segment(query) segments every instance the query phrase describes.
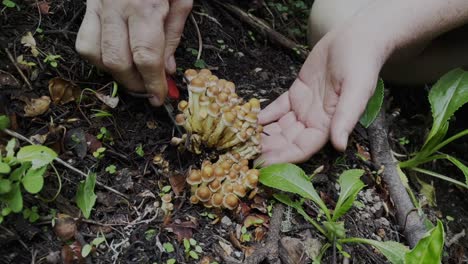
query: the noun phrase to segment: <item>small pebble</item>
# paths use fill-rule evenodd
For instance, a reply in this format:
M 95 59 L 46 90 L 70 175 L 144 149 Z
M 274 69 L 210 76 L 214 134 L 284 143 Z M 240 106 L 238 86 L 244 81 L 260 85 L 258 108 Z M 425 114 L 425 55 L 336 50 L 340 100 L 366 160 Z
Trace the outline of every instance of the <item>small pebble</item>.
M 232 223 L 232 221 L 229 217 L 225 216 L 221 219 L 221 223 L 226 226 L 230 226 Z

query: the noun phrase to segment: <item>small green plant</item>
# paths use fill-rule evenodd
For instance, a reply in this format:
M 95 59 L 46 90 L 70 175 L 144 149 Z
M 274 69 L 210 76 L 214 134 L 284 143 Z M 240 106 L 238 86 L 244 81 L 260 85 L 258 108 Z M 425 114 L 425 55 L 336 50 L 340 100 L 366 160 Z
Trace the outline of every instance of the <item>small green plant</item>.
M 5 7 L 10 8 L 15 8 L 17 6 L 15 2 L 10 0 L 3 0 L 2 3 Z
M 98 109 L 93 109 L 91 110 L 95 113 L 91 116 L 94 118 L 113 117 L 112 113 L 110 113 L 110 112 Z
M 98 159 L 102 159 L 105 155 L 106 148 L 105 147 L 101 147 L 99 148 L 95 151 L 93 152 L 93 156 Z
M 135 151 L 138 156 L 143 157 L 144 157 L 145 153 L 143 149 L 143 148 L 142 144 L 140 144 L 136 147 Z
M 90 173 L 86 178 L 85 180 L 79 183 L 77 191 L 75 200 L 78 206 L 81 210 L 85 218 L 89 218 L 92 210 L 95 204 L 97 196 L 94 192 L 95 185 L 96 181 L 96 174 L 94 173 Z
M 5 147 L 6 153 L 0 152 L 0 223 L 3 222 L 3 218 L 7 216 L 11 213 L 18 213 L 23 212 L 23 216 L 30 221 L 33 222 L 38 219 L 37 207 L 24 208 L 23 203 L 23 192 L 25 191 L 30 194 L 36 195 L 42 190 L 44 183 L 44 176 L 47 171 L 49 164 L 58 156 L 53 150 L 47 147 L 39 145 L 30 145 L 22 147 L 16 152 L 17 144 L 17 139 L 11 139 Z M 0 130 L 6 129 L 9 125 L 9 120 L 4 116 L 0 116 Z
M 286 194 L 275 194 L 274 197 L 281 202 L 293 208 L 316 228 L 320 233 L 326 237 L 327 241 L 314 261 L 314 263 L 319 263 L 324 254 L 328 248 L 334 247 L 344 256 L 349 257 L 349 254 L 343 250 L 343 245 L 350 243 L 362 243 L 371 245 L 378 249 L 390 262 L 398 264 L 409 263 L 414 263 L 415 256 L 419 255 L 418 260 L 424 260 L 417 263 L 438 263 L 440 262 L 444 241 L 442 224 L 439 220 L 437 226 L 428 233 L 428 237 L 421 240 L 411 252 L 405 245 L 392 241 L 381 242 L 364 238 L 346 237 L 346 230 L 344 224 L 340 219 L 352 207 L 358 193 L 366 185 L 359 179 L 365 171 L 358 169 L 346 170 L 340 176 L 338 181 L 340 188 L 340 194 L 333 211 L 329 210 L 326 205 L 320 197 L 305 172 L 297 166 L 292 164 L 276 164 L 261 169 L 259 179 L 262 184 L 282 191 L 291 193 L 301 196 L 299 200 L 294 201 Z M 309 200 L 316 204 L 320 210 L 319 216 L 314 219 L 306 213 L 302 206 L 305 200 Z M 426 252 L 428 248 L 431 248 L 430 252 Z
M 399 144 L 403 146 L 408 144 L 410 143 L 409 139 L 408 139 L 405 137 L 400 137 L 398 140 Z
M 106 167 L 105 170 L 107 172 L 111 174 L 115 174 L 116 172 L 116 166 L 114 165 L 110 165 Z
M 457 110 L 468 102 L 468 72 L 458 68 L 449 72 L 440 78 L 438 82 L 432 87 L 429 93 L 429 101 L 432 109 L 433 123 L 432 127 L 421 149 L 412 155 L 410 159 L 399 163 L 400 169 L 407 169 L 445 180 L 464 188 L 468 188 L 468 167 L 455 157 L 440 152 L 440 150 L 448 144 L 464 136 L 468 135 L 468 128 L 452 136 L 445 138 L 449 127 L 449 121 Z M 459 181 L 447 176 L 431 171 L 420 168 L 419 166 L 439 159 L 444 159 L 450 162 L 458 168 L 465 175 L 465 182 Z
M 163 244 L 163 247 L 166 253 L 170 253 L 174 252 L 174 246 L 169 242 L 167 242 Z
M 201 247 L 200 247 L 195 239 L 191 238 L 189 239 L 185 239 L 183 240 L 184 250 L 187 256 L 196 260 L 200 259 L 198 254 L 201 254 L 203 251 Z
M 204 212 L 199 215 L 205 217 L 206 217 L 212 220 L 216 219 L 216 215 L 212 213 L 206 212 Z
M 104 142 L 112 142 L 113 140 L 111 133 L 108 131 L 106 127 L 102 127 L 101 126 L 100 131 L 97 135 L 96 138 L 103 141 Z
M 167 264 L 175 264 L 176 263 L 176 259 L 172 258 L 171 258 L 167 260 L 166 263 Z
M 242 226 L 241 231 L 241 242 L 250 242 L 252 238 L 251 232 L 250 234 L 245 226 Z
M 207 66 L 204 60 L 202 59 L 197 59 L 195 63 L 194 64 L 195 67 L 201 69 L 203 69 L 207 67 Z
M 86 244 L 83 246 L 81 251 L 82 257 L 86 258 L 91 252 L 94 246 L 96 248 L 101 244 L 106 241 L 106 239 L 104 235 L 102 233 L 101 236 L 96 237 L 91 243 L 92 244 Z
M 147 241 L 151 241 L 156 237 L 157 233 L 158 232 L 154 229 L 147 229 L 149 230 L 145 231 L 145 238 Z
M 51 66 L 55 68 L 58 66 L 58 60 L 63 58 L 60 56 L 62 55 L 47 54 L 47 55 L 44 60 L 44 63 L 48 63 Z

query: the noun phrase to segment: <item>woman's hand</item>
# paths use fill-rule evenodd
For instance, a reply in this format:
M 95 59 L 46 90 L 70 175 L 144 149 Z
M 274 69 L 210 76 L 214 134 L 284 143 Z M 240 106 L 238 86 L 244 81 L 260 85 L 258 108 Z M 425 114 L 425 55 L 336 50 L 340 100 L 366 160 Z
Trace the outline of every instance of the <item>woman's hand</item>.
M 85 16 L 77 36 L 76 49 L 81 55 L 97 66 L 111 73 L 115 79 L 131 91 L 136 92 L 148 93 L 154 95 L 150 100 L 153 105 L 158 106 L 162 105 L 167 93 L 166 73 L 174 73 L 176 69 L 174 53 L 179 43 L 186 19 L 192 8 L 192 0 L 88 0 Z

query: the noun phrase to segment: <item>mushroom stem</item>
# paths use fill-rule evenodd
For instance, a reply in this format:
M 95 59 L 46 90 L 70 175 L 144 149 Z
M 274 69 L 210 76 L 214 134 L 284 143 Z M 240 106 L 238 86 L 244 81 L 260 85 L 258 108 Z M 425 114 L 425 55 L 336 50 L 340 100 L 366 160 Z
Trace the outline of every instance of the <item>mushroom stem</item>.
M 194 132 L 201 132 L 201 126 L 199 113 L 200 109 L 200 103 L 199 99 L 201 95 L 205 93 L 206 87 L 205 81 L 204 79 L 200 77 L 195 77 L 191 82 L 189 86 L 189 91 L 191 91 L 192 95 L 192 97 L 190 101 L 189 100 L 190 106 L 189 106 L 191 113 L 191 125 L 193 129 Z
M 232 126 L 235 120 L 235 116 L 230 112 L 224 112 L 222 116 L 221 120 L 217 125 L 214 131 L 208 140 L 208 146 L 211 147 L 215 146 L 217 144 L 220 137 L 226 127 Z

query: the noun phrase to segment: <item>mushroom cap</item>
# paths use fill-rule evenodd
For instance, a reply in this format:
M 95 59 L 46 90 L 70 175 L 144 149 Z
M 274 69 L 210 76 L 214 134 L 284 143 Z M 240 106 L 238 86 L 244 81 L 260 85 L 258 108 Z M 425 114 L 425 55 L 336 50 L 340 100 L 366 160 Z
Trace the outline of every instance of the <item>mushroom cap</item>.
M 245 117 L 245 120 L 249 122 L 249 123 L 256 124 L 258 119 L 257 116 L 257 114 L 253 112 L 249 112 Z
M 219 92 L 218 88 L 214 86 L 211 86 L 207 88 L 207 96 L 210 97 L 216 97 L 219 93 Z
M 204 182 L 210 182 L 215 179 L 214 171 L 213 166 L 208 164 L 209 165 L 205 165 L 202 169 L 202 178 Z
M 248 102 L 243 105 L 242 106 L 242 111 L 246 112 L 244 113 L 249 113 L 251 110 L 251 104 Z
M 232 165 L 232 162 L 227 161 L 229 160 L 225 160 L 221 162 L 220 166 L 224 171 L 225 174 L 229 171 Z
M 199 71 L 199 75 L 205 77 L 205 78 L 209 78 L 212 74 L 212 72 L 208 69 L 202 69 Z
M 237 171 L 231 170 L 228 175 L 229 176 L 227 176 L 230 181 L 233 182 L 237 181 L 239 177 L 239 172 Z
M 237 163 L 236 163 L 232 165 L 231 170 L 232 171 L 237 171 L 235 172 L 239 173 L 241 169 L 241 165 Z
M 247 128 L 246 133 L 250 138 L 253 134 L 254 136 L 255 130 L 255 129 L 251 127 L 250 127 L 248 128 Z
M 191 170 L 191 171 L 188 178 L 187 179 L 187 183 L 190 185 L 196 185 L 201 183 L 202 181 L 202 177 L 200 171 L 201 170 Z
M 261 108 L 260 101 L 256 98 L 251 98 L 249 101 L 249 102 L 251 106 L 251 111 L 256 113 L 260 112 Z
M 241 111 L 240 110 L 237 114 L 238 121 L 239 120 L 245 120 L 246 115 L 245 112 Z
M 245 178 L 245 182 L 246 186 L 252 189 L 256 187 L 258 183 L 258 175 L 255 173 L 247 173 L 246 177 Z
M 184 100 L 181 100 L 178 104 L 178 110 L 182 112 L 186 109 L 187 109 L 188 105 L 188 102 Z
M 242 131 L 238 133 L 237 134 L 237 138 L 243 142 L 247 141 L 248 137 L 248 135 L 246 131 Z
M 190 81 L 198 75 L 197 71 L 193 69 L 187 69 L 184 74 L 185 78 L 186 78 Z
M 194 195 L 193 194 L 190 198 L 190 203 L 195 204 L 197 204 L 199 201 L 199 199 Z
M 217 85 L 216 85 L 219 90 L 223 89 L 225 85 L 227 82 L 225 79 L 219 79 L 217 83 Z
M 241 159 L 239 162 L 239 163 L 241 166 L 241 170 L 244 170 L 246 166 L 248 170 L 249 161 L 246 159 Z
M 196 93 L 200 94 L 204 92 L 206 89 L 206 84 L 204 79 L 200 77 L 195 77 L 197 78 L 192 79 L 188 88 L 192 93 Z
M 229 81 L 227 81 L 224 87 L 225 88 L 229 89 L 231 93 L 234 93 L 235 91 L 236 86 L 235 85 L 233 82 Z
M 154 156 L 153 159 L 153 164 L 158 165 L 162 165 L 164 160 L 161 154 L 158 154 Z
M 208 108 L 208 114 L 213 117 L 217 117 L 219 115 L 220 111 L 220 106 L 216 103 L 211 103 Z
M 246 175 L 246 174 L 249 169 L 248 165 L 247 165 L 242 166 L 241 164 L 241 168 L 240 172 L 242 176 Z
M 214 169 L 214 175 L 216 178 L 221 180 L 224 179 L 226 174 L 224 169 L 220 166 L 216 166 Z
M 222 92 L 221 92 L 217 95 L 216 102 L 221 106 L 227 105 L 226 104 L 227 102 L 229 97 L 226 93 Z
M 204 186 L 200 186 L 196 191 L 195 194 L 197 198 L 201 201 L 205 203 L 206 202 L 210 200 L 212 193 L 208 187 Z
M 259 134 L 255 134 L 255 135 L 251 137 L 251 141 L 256 145 L 259 145 L 260 143 L 261 135 Z
M 236 119 L 236 116 L 231 112 L 227 112 L 223 114 L 223 120 L 227 126 L 232 126 L 234 123 Z
M 221 182 L 219 179 L 216 179 L 212 181 L 209 185 L 209 189 L 214 193 L 218 191 L 222 187 Z
M 222 185 L 222 192 L 225 194 L 232 193 L 233 191 L 233 184 L 232 184 L 229 182 L 224 181 Z
M 265 128 L 261 125 L 257 125 L 256 129 L 256 133 L 260 134 L 263 133 L 264 129 Z
M 209 86 L 215 86 L 217 83 L 219 79 L 216 75 L 210 75 L 209 77 L 208 75 L 207 81 Z
M 236 183 L 234 184 L 233 185 L 233 193 L 240 197 L 244 197 L 246 194 L 246 189 L 242 184 Z
M 210 104 L 210 100 L 209 99 L 206 95 L 202 94 L 202 96 L 201 94 L 199 98 L 200 104 L 200 105 L 204 106 L 208 106 Z
M 164 203 L 168 203 L 171 202 L 172 198 L 170 194 L 168 193 L 164 195 L 163 195 L 161 199 Z
M 224 197 L 225 196 L 221 193 L 215 193 L 211 198 L 211 203 L 213 206 L 214 207 L 221 207 L 223 203 Z
M 175 118 L 176 124 L 179 126 L 183 126 L 186 122 L 186 120 L 184 114 L 177 114 Z
M 235 195 L 231 193 L 225 195 L 223 201 L 223 206 L 228 209 L 231 210 L 235 209 L 238 206 L 239 202 L 238 197 Z

